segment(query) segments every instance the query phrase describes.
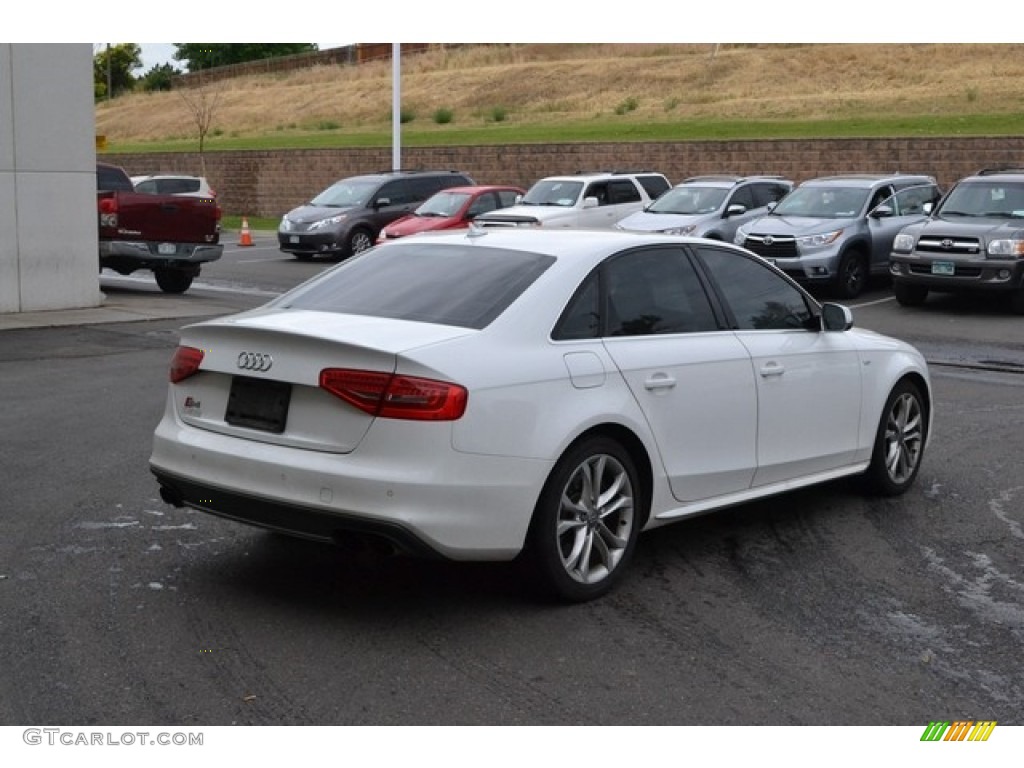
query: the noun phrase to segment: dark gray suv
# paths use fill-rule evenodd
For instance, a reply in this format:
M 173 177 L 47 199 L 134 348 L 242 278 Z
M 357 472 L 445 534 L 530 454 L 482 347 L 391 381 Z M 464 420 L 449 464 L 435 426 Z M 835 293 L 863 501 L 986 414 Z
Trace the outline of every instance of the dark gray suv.
M 279 248 L 301 260 L 309 260 L 317 256 L 350 256 L 368 248 L 376 242 L 381 229 L 388 224 L 409 213 L 441 189 L 476 184 L 469 175 L 455 171 L 403 171 L 382 172 L 350 177 L 337 181 L 306 204 L 293 209 L 284 215 L 278 229 Z
M 1024 168 L 986 169 L 958 181 L 926 220 L 903 229 L 894 240 L 889 263 L 895 296 L 901 305 L 912 306 L 924 303 L 930 291 L 945 293 L 975 291 L 1006 295 L 1015 314 L 1024 314 Z

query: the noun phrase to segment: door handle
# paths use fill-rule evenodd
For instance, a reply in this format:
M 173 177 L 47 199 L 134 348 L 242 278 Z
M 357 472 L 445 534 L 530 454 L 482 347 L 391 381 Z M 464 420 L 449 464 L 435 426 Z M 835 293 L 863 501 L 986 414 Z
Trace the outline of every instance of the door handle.
M 673 388 L 676 384 L 676 380 L 673 378 L 664 374 L 657 374 L 646 380 L 645 379 L 644 386 L 647 390 L 656 390 Z
M 785 370 L 784 366 L 776 362 L 768 362 L 759 369 L 760 376 L 767 378 L 768 377 L 779 376 L 783 374 Z

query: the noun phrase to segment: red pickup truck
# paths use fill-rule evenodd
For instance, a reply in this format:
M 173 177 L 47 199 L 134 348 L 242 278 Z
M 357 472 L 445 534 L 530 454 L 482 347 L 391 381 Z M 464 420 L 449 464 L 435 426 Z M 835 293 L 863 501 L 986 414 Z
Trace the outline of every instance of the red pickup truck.
M 153 270 L 158 286 L 166 293 L 181 293 L 187 290 L 200 271 L 202 263 L 220 259 L 224 246 L 219 242 L 221 210 L 215 199 L 173 195 L 136 193 L 128 175 L 121 167 L 97 162 L 97 194 L 99 221 L 99 266 L 126 275 L 138 270 Z

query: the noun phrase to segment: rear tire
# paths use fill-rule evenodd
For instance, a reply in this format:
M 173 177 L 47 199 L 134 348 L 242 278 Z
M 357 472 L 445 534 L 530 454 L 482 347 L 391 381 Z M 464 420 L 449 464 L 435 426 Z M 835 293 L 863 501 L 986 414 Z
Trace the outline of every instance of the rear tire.
M 912 485 L 919 471 L 927 438 L 927 407 L 919 388 L 909 381 L 905 380 L 898 383 L 888 397 L 877 429 L 871 461 L 865 476 L 871 491 L 878 495 L 893 496 L 902 494 Z
M 158 285 L 163 292 L 174 294 L 179 294 L 185 292 L 192 284 L 194 277 L 193 273 L 179 269 L 165 268 L 161 268 L 154 271 L 156 281 Z
M 895 282 L 893 286 L 893 292 L 898 303 L 902 306 L 919 306 L 925 303 L 928 295 L 928 288 L 917 285 L 910 285 L 900 282 Z
M 574 446 L 559 460 L 545 484 L 535 509 L 523 562 L 529 577 L 544 594 L 566 602 L 583 602 L 604 595 L 618 583 L 632 556 L 645 514 L 644 492 L 632 459 L 619 443 L 607 437 L 588 438 Z

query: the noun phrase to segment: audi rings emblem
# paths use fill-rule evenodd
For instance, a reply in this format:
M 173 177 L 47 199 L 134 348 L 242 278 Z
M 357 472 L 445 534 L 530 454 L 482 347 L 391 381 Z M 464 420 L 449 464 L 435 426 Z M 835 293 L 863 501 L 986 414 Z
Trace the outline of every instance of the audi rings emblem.
M 273 359 L 270 354 L 251 352 L 241 352 L 237 359 L 237 365 L 239 369 L 261 372 L 266 372 L 272 367 Z
M 763 244 L 767 246 L 771 246 L 774 241 L 773 237 L 770 235 L 765 235 L 762 240 Z

